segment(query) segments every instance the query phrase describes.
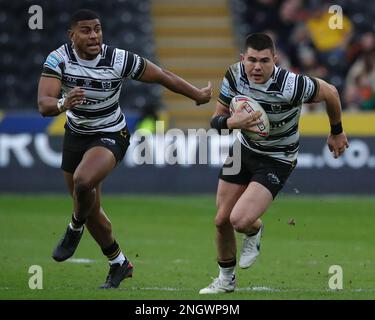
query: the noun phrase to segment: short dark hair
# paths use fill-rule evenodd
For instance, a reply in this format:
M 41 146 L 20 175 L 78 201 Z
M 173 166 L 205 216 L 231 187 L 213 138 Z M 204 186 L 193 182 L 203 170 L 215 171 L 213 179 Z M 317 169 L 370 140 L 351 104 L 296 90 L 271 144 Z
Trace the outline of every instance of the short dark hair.
M 270 36 L 265 33 L 254 33 L 249 35 L 248 35 L 245 42 L 245 51 L 249 48 L 251 48 L 259 51 L 267 49 L 271 50 L 272 54 L 275 54 L 275 47 L 274 42 Z
M 70 21 L 70 27 L 72 27 L 78 23 L 79 21 L 86 20 L 100 19 L 99 15 L 93 11 L 88 9 L 80 9 L 72 14 Z

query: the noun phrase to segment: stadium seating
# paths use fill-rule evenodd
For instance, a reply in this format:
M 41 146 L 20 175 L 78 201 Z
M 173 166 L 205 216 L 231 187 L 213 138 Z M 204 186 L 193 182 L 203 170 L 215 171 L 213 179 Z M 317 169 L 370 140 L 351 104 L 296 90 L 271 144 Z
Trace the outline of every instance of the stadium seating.
M 273 32 L 276 38 L 277 47 L 284 45 L 286 38 L 290 43 L 291 29 L 286 32 L 282 33 L 284 30 L 278 25 L 280 8 L 284 2 L 276 0 L 272 1 L 248 0 L 230 0 L 232 10 L 234 25 L 236 30 L 237 40 L 239 46 L 246 35 L 253 32 L 259 32 L 267 30 Z M 301 1 L 300 15 L 305 15 L 295 21 L 294 25 L 306 23 L 306 20 L 313 10 L 317 8 L 321 8 L 325 5 L 339 5 L 343 10 L 344 15 L 348 17 L 354 27 L 354 31 L 349 44 L 347 45 L 345 54 L 348 55 L 353 44 L 355 44 L 364 32 L 375 32 L 375 25 L 373 22 L 375 18 L 375 6 L 368 6 L 364 9 L 362 0 L 339 0 L 333 1 L 309 0 L 307 1 Z M 345 87 L 345 78 L 350 66 L 353 61 L 348 61 L 345 56 L 341 59 L 334 56 L 321 57 L 316 49 L 314 49 L 316 54 L 323 66 L 327 71 L 323 78 L 336 86 L 342 95 Z M 291 67 L 301 71 L 298 65 L 294 65 L 292 60 Z M 290 51 L 296 51 L 295 47 Z M 281 41 L 277 41 L 278 36 Z
M 231 16 L 227 0 L 192 0 L 187 2 L 171 0 L 152 1 L 152 15 L 155 25 L 155 41 L 157 54 L 162 66 L 176 73 L 196 86 L 201 87 L 207 86 L 209 80 L 213 86 L 213 97 L 210 103 L 197 108 L 192 100 L 163 89 L 163 107 L 164 113 L 169 122 L 169 127 L 177 127 L 182 129 L 195 128 L 208 128 L 210 121 L 220 89 L 221 82 L 228 66 L 237 60 L 239 52 L 234 40 Z
M 3 88 L 0 92 L 2 110 L 9 111 L 36 110 L 37 85 L 42 65 L 49 52 L 67 41 L 67 30 L 70 14 L 80 8 L 90 8 L 100 13 L 104 29 L 104 39 L 105 43 L 133 51 L 181 75 L 198 86 L 204 86 L 210 79 L 214 86 L 214 101 L 217 96 L 223 72 L 229 64 L 237 59 L 239 49 L 246 34 L 257 31 L 257 26 L 265 25 L 269 26 L 272 18 L 272 10 L 263 15 L 256 10 L 259 1 L 255 0 L 192 0 L 187 3 L 170 0 L 119 0 L 107 1 L 85 0 L 80 1 L 64 0 L 14 1 L 0 0 L 0 71 L 0 78 Z M 169 114 L 169 118 L 176 121 L 170 125 L 181 126 L 200 127 L 205 125 L 212 111 L 212 103 L 203 110 L 187 112 L 191 107 L 191 101 L 161 89 L 160 86 L 128 81 L 123 89 L 126 93 L 121 96 L 121 105 L 126 110 L 141 113 L 148 109 L 157 109 L 163 107 Z M 340 5 L 355 27 L 354 41 L 363 33 L 367 31 L 375 32 L 375 6 L 368 6 L 365 11 L 358 0 L 336 0 L 335 4 Z M 350 66 L 345 60 L 329 59 L 326 65 L 328 71 L 326 79 L 343 91 L 346 74 Z M 30 17 L 28 10 L 30 6 L 37 4 L 43 8 L 43 30 L 31 30 L 27 23 Z M 319 3 L 319 0 L 303 1 L 304 8 L 308 8 L 310 4 Z M 186 120 L 190 114 L 191 119 Z M 190 120 L 196 124 L 190 124 Z
M 0 56 L 0 80 L 4 87 L 1 91 L 1 109 L 8 111 L 36 110 L 37 86 L 43 63 L 48 53 L 67 41 L 67 30 L 71 13 L 82 8 L 89 8 L 99 13 L 103 25 L 104 43 L 129 50 L 155 62 L 153 36 L 153 27 L 150 15 L 150 0 L 125 0 L 103 1 L 84 0 L 76 1 L 56 0 L 52 2 L 47 0 L 37 1 L 12 1 L 0 0 L 0 21 L 1 25 L 0 36 L 1 51 Z M 123 92 L 120 103 L 123 109 L 141 113 L 144 108 L 159 106 L 161 93 L 159 87 L 155 85 L 138 83 L 134 81 L 127 81 L 123 88 Z M 28 12 L 30 6 L 36 4 L 43 8 L 43 30 L 31 30 L 28 26 L 28 22 L 31 15 Z

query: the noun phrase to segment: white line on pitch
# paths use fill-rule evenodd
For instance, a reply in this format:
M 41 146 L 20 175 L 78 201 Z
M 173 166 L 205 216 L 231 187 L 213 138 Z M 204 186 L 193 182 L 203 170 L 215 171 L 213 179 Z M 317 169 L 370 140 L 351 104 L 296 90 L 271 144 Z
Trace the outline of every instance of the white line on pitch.
M 94 263 L 96 260 L 84 258 L 70 258 L 72 259 L 68 259 L 67 262 L 80 264 L 89 263 Z

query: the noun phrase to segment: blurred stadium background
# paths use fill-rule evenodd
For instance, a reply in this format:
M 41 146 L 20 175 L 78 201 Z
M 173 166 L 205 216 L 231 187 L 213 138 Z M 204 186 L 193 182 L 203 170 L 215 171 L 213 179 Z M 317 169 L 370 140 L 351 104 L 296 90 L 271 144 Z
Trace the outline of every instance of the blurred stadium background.
M 102 268 L 94 264 L 82 278 L 81 269 L 59 265 L 57 269 L 49 257 L 50 251 L 68 216 L 70 205 L 60 168 L 64 116 L 43 119 L 37 111 L 37 85 L 43 63 L 48 53 L 67 41 L 67 28 L 70 14 L 80 8 L 90 8 L 101 14 L 105 43 L 135 52 L 180 75 L 200 87 L 212 80 L 215 95 L 209 104 L 197 107 L 188 99 L 164 90 L 158 86 L 129 81 L 124 85 L 121 104 L 132 132 L 149 124 L 146 120 L 165 120 L 165 129 L 180 128 L 186 133 L 188 129 L 208 128 L 223 77 L 228 66 L 238 60 L 243 39 L 249 32 L 266 31 L 272 34 L 278 46 L 279 63 L 295 71 L 323 78 L 336 86 L 339 90 L 344 111 L 344 125 L 351 145 L 342 159 L 333 160 L 325 145 L 329 124 L 322 105 L 304 105 L 300 124 L 301 144 L 299 163 L 271 212 L 265 245 L 270 249 L 263 258 L 268 269 L 256 267 L 252 279 L 261 285 L 278 286 L 280 278 L 268 279 L 276 262 L 279 274 L 294 290 L 292 296 L 267 292 L 266 297 L 250 291 L 242 291 L 240 298 L 284 297 L 303 298 L 306 287 L 317 291 L 307 298 L 325 296 L 327 266 L 342 262 L 351 273 L 350 281 L 360 297 L 373 298 L 374 264 L 374 257 L 371 250 L 374 202 L 359 196 L 374 194 L 375 142 L 375 6 L 364 0 L 310 1 L 294 0 L 112 0 L 106 1 L 92 0 L 18 1 L 0 0 L 0 151 L 0 223 L 3 227 L 0 238 L 4 249 L 1 253 L 2 269 L 14 272 L 0 275 L 0 298 L 36 297 L 24 288 L 26 281 L 25 267 L 40 260 L 47 269 L 58 291 L 46 291 L 42 298 L 95 298 L 94 293 L 81 290 L 82 281 L 90 282 L 95 277 L 106 272 L 104 263 Z M 182 297 L 195 299 L 197 290 L 216 273 L 213 239 L 214 196 L 219 168 L 217 161 L 204 165 L 135 165 L 130 148 L 124 161 L 104 183 L 104 193 L 145 194 L 138 198 L 108 198 L 106 205 L 117 227 L 121 243 L 125 227 L 127 250 L 144 275 L 129 294 L 121 291 L 115 298 L 137 298 L 138 287 L 162 286 L 178 286 L 182 283 L 189 287 L 187 295 L 182 289 Z M 327 26 L 329 5 L 340 5 L 344 14 L 343 30 L 330 30 Z M 43 30 L 31 30 L 28 25 L 30 5 L 40 5 L 43 10 Z M 101 259 L 92 240 L 82 243 L 84 252 L 95 259 Z M 184 251 L 203 257 L 195 267 L 179 256 Z M 145 298 L 177 298 L 173 291 L 159 296 L 144 289 Z M 61 193 L 62 197 L 23 197 L 24 193 Z M 159 279 L 152 278 L 155 260 L 161 269 L 166 276 Z M 296 217 L 299 228 L 292 232 L 285 220 Z M 293 282 L 289 271 L 296 262 L 298 282 Z M 64 287 L 66 279 L 72 283 L 63 296 L 58 296 L 60 288 Z M 305 281 L 310 272 L 314 273 L 320 284 L 317 288 L 313 280 Z M 327 195 L 350 195 L 357 197 L 323 199 Z M 310 193 L 315 197 L 303 203 L 297 198 Z M 170 198 L 153 198 L 149 194 L 172 194 Z M 209 196 L 185 198 L 184 194 L 203 194 Z M 173 278 L 175 263 L 179 263 L 178 278 Z M 138 248 L 145 248 L 138 261 Z M 155 240 L 155 229 L 159 231 L 159 241 Z M 194 282 L 188 275 L 194 270 Z M 109 295 L 99 295 L 105 299 L 114 297 Z M 158 259 L 152 256 L 158 251 Z M 7 197 L 8 192 L 16 195 Z
M 228 65 L 237 61 L 244 37 L 251 32 L 266 31 L 272 34 L 278 46 L 279 63 L 295 71 L 323 78 L 336 86 L 340 91 L 344 112 L 344 125 L 352 145 L 343 160 L 332 161 L 325 147 L 325 137 L 328 131 L 328 121 L 322 105 L 304 105 L 300 128 L 302 136 L 300 163 L 284 192 L 320 193 L 373 193 L 375 189 L 372 177 L 375 164 L 374 151 L 375 66 L 374 6 L 365 6 L 365 0 L 317 1 L 284 0 L 193 0 L 188 2 L 168 0 L 56 1 L 53 5 L 48 1 L 10 1 L 0 0 L 0 27 L 0 75 L 2 84 L 0 114 L 0 169 L 2 180 L 0 191 L 63 191 L 65 186 L 59 179 L 59 162 L 64 115 L 56 118 L 42 118 L 37 112 L 36 98 L 38 80 L 43 62 L 50 51 L 67 41 L 67 27 L 70 14 L 81 7 L 90 8 L 100 13 L 104 29 L 104 42 L 135 52 L 182 76 L 198 86 L 205 86 L 210 79 L 214 86 L 214 97 L 209 104 L 197 107 L 187 98 L 162 89 L 158 86 L 129 81 L 124 85 L 121 103 L 132 131 L 155 119 L 165 120 L 167 129 L 208 128 L 223 75 Z M 119 192 L 214 192 L 218 165 L 168 166 L 137 166 L 131 163 L 129 150 L 125 163 L 107 182 L 107 191 Z M 329 8 L 333 4 L 341 6 L 344 14 L 342 29 L 332 30 L 328 28 Z M 43 10 L 43 29 L 30 30 L 28 23 L 31 15 L 28 11 L 31 5 L 40 5 Z M 123 179 L 134 181 L 131 185 L 123 186 Z M 171 174 L 175 179 L 158 179 Z

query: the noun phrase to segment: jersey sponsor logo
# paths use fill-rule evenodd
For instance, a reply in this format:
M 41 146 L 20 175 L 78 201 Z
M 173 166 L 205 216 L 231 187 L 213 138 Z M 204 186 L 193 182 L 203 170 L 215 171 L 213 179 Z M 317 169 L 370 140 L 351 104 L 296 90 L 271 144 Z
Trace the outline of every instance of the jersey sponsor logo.
M 102 140 L 100 141 L 107 145 L 115 145 L 116 143 L 117 142 L 113 139 L 107 138 L 103 138 L 99 139 Z
M 118 51 L 118 52 L 115 59 L 115 64 L 122 65 L 124 60 L 124 54 L 125 56 L 124 52 L 120 51 Z
M 65 76 L 67 77 L 65 78 L 67 82 L 74 86 L 78 85 L 77 84 L 77 78 L 69 76 Z
M 267 175 L 267 179 L 272 183 L 270 184 L 280 184 L 280 180 L 276 174 L 272 173 L 268 173 Z
M 101 84 L 102 84 L 102 88 L 105 90 L 110 90 L 112 87 L 112 82 L 110 81 L 102 81 Z
M 286 124 L 286 121 L 280 121 L 282 122 L 272 123 L 271 125 L 271 129 L 273 129 L 280 128 Z
M 282 107 L 283 106 L 279 105 L 272 104 L 271 107 L 273 113 L 281 113 L 282 111 Z
M 287 93 L 287 95 L 292 95 L 294 90 L 294 85 L 295 77 L 290 76 L 290 78 L 289 76 L 286 82 L 285 89 L 285 93 Z
M 230 96 L 230 90 L 228 80 L 224 79 L 221 89 L 221 94 L 222 94 L 226 96 Z
M 54 68 L 56 68 L 61 61 L 58 58 L 56 54 L 52 53 L 47 57 L 46 64 L 48 66 Z
M 84 86 L 87 87 L 92 87 L 92 81 L 89 79 L 84 79 Z

